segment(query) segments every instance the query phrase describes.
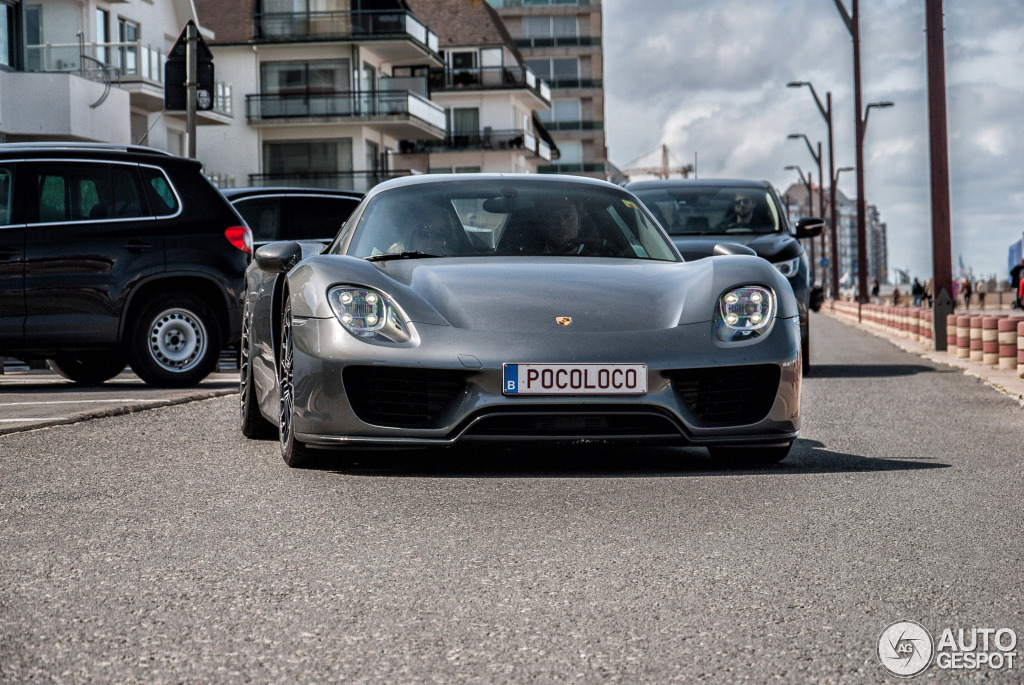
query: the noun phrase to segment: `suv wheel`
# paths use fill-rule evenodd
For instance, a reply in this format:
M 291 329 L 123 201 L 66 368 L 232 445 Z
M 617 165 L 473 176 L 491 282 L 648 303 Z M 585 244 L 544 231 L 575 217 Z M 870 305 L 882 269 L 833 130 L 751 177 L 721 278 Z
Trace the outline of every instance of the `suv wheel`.
M 187 387 L 196 385 L 214 369 L 218 361 L 221 347 L 221 333 L 220 326 L 212 310 L 198 298 L 190 295 L 161 296 L 144 307 L 132 323 L 128 336 L 129 358 L 133 371 L 149 385 L 168 387 Z
M 52 370 L 61 376 L 81 385 L 88 386 L 98 385 L 118 375 L 127 365 L 127 358 L 119 349 L 99 352 L 79 352 L 58 354 L 54 359 L 47 360 L 48 364 Z

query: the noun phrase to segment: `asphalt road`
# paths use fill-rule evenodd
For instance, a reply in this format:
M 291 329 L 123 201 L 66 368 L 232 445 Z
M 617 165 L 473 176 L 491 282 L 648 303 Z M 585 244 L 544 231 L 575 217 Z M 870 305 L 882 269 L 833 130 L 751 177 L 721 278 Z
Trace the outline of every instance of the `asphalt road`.
M 897 619 L 917 620 L 937 638 L 945 628 L 1010 628 L 1024 638 L 1022 520 L 1024 409 L 976 379 L 934 364 L 832 319 L 812 319 L 815 372 L 804 384 L 804 432 L 790 457 L 777 468 L 723 471 L 698 449 L 488 450 L 453 455 L 397 454 L 311 471 L 287 469 L 273 442 L 246 442 L 235 429 L 235 395 L 0 437 L 0 682 L 542 682 L 897 682 L 877 662 L 881 630 Z M 919 682 L 1021 682 L 1022 661 L 1015 669 L 945 670 L 932 666 Z

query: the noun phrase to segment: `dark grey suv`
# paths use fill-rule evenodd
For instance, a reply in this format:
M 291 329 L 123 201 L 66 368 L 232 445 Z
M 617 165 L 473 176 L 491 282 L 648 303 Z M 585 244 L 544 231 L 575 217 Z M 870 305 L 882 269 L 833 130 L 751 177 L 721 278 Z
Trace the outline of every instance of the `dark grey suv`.
M 240 339 L 243 275 L 252 253 L 252 235 L 239 215 L 201 173 L 201 163 L 142 147 L 73 143 L 32 144 L 0 143 L 0 354 L 28 360 L 47 359 L 63 375 L 82 384 L 102 383 L 130 365 L 137 375 L 151 385 L 178 387 L 195 385 L 215 368 L 222 348 Z

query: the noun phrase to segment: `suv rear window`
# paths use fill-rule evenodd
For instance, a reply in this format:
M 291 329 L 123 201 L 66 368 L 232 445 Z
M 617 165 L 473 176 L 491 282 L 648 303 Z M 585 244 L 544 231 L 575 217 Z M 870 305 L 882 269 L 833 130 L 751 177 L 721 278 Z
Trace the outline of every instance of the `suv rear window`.
M 178 198 L 164 172 L 158 168 L 142 166 L 141 170 L 152 210 L 155 216 L 170 216 L 176 214 L 180 208 Z
M 10 169 L 4 168 L 0 168 L 0 225 L 9 224 L 11 220 L 12 206 L 12 195 L 13 185 L 12 181 L 13 177 Z

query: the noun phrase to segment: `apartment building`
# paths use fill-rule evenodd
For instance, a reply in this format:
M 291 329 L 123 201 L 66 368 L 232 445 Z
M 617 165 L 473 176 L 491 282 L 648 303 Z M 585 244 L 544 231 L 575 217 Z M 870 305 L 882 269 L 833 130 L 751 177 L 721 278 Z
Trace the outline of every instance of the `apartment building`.
M 213 0 L 196 0 L 198 15 L 215 36 L 209 43 L 219 76 L 232 81 L 240 115 L 224 129 L 200 131 L 198 153 L 212 179 L 221 186 L 270 186 L 293 185 L 365 191 L 386 178 L 430 171 L 535 171 L 555 154 L 533 112 L 550 106 L 548 87 L 527 69 L 494 10 L 477 0 L 248 0 L 229 3 Z
M 510 172 L 535 173 L 540 165 L 549 165 L 559 152 L 537 114 L 548 111 L 551 103 L 550 88 L 528 68 L 499 16 L 490 6 L 477 0 L 407 0 L 409 7 L 431 27 L 436 27 L 445 66 L 438 68 L 400 70 L 407 77 L 427 76 L 432 101 L 444 108 L 447 125 L 443 140 L 422 139 L 402 141 L 397 164 L 436 173 L 459 172 Z
M 601 0 L 486 0 L 501 16 L 530 68 L 551 86 L 551 109 L 540 117 L 551 134 L 560 152 L 560 157 L 549 165 L 540 166 L 540 172 L 567 173 L 606 178 L 606 149 L 604 129 L 604 104 Z
M 201 25 L 189 0 L 100 2 L 95 0 L 0 0 L 0 142 L 72 140 L 126 144 L 144 144 L 181 155 L 185 150 L 185 113 L 163 111 L 163 65 L 168 51 L 189 19 Z M 230 123 L 230 86 L 222 82 L 218 85 L 213 109 L 199 113 L 197 122 L 202 128 Z

